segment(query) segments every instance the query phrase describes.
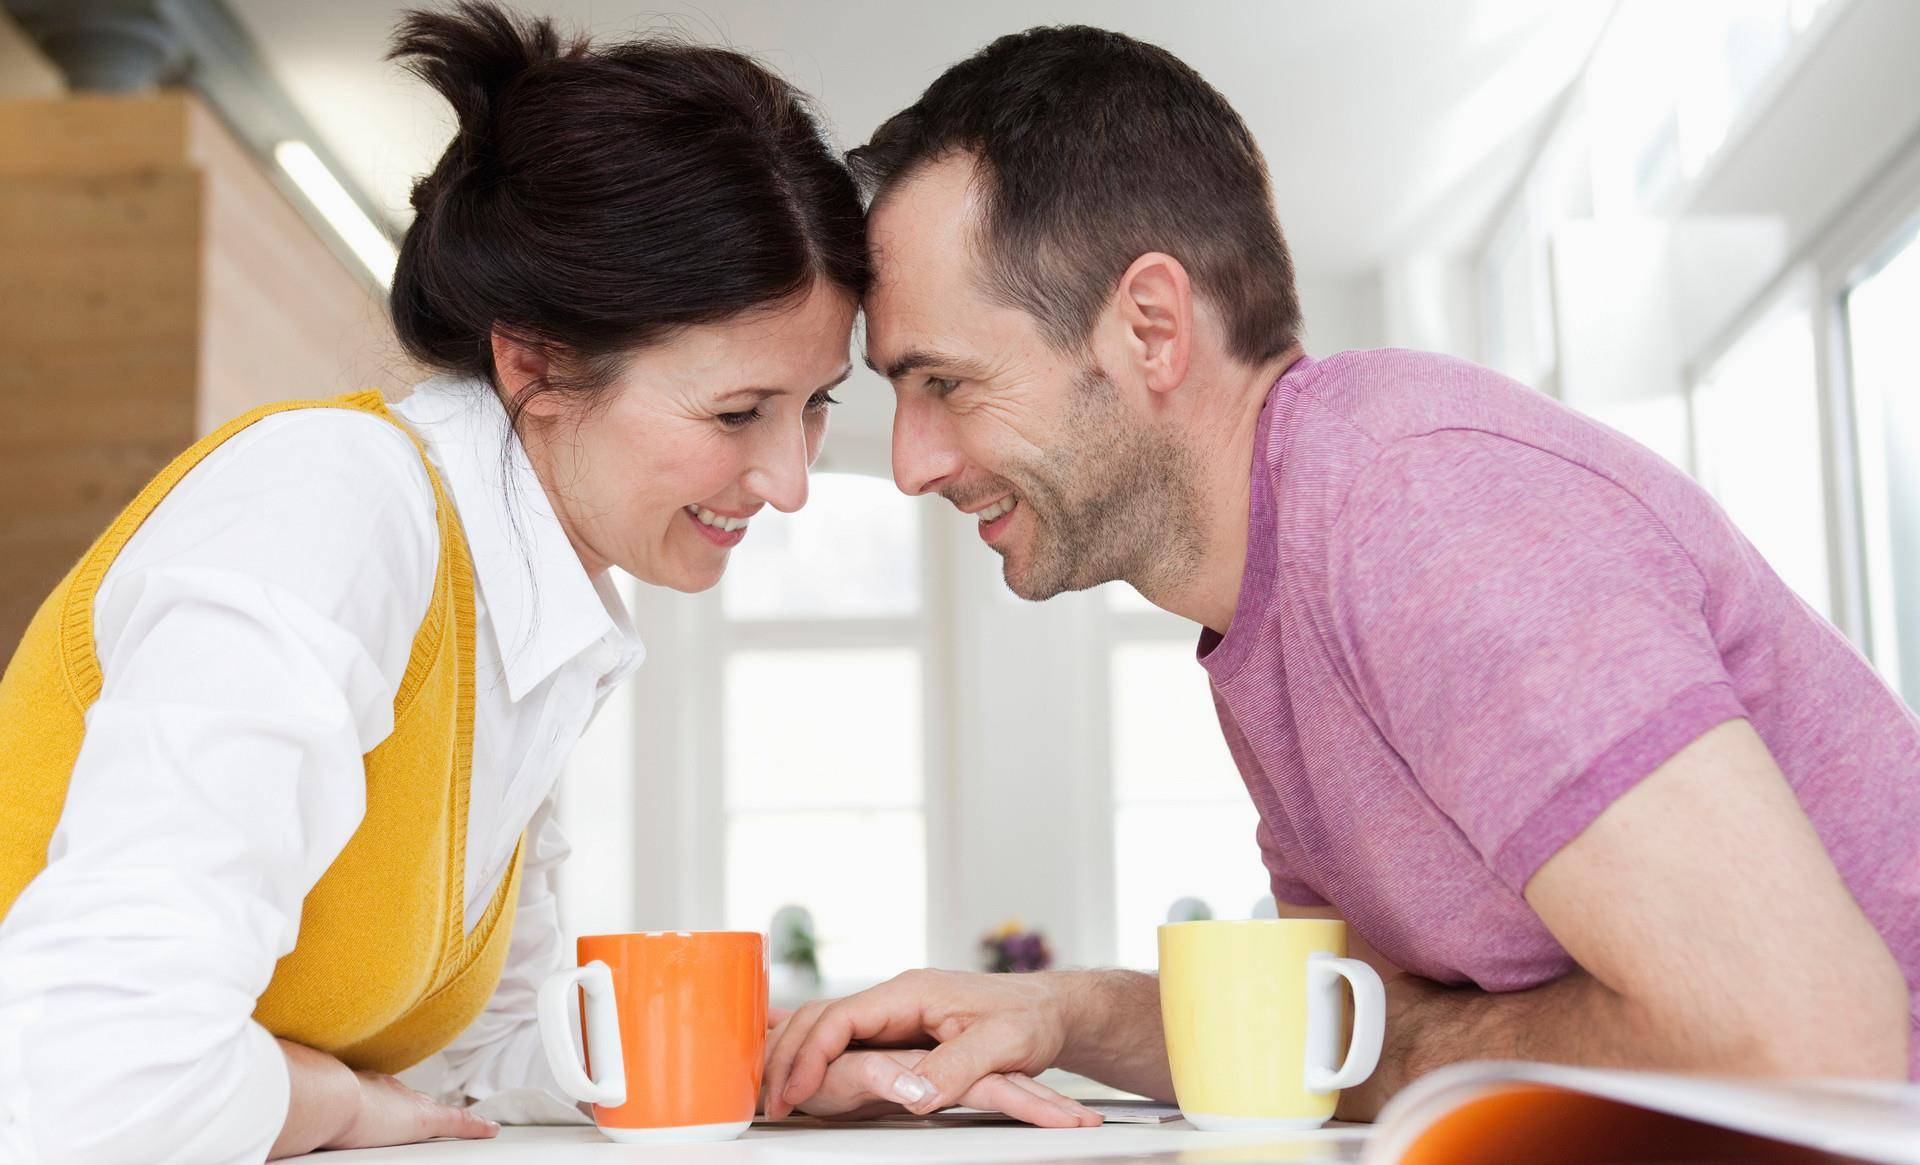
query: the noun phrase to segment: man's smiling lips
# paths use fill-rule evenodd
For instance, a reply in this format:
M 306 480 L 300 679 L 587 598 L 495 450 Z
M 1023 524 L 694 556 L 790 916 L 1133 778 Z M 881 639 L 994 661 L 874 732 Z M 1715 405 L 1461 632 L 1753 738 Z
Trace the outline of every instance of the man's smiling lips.
M 990 545 L 1006 529 L 1018 507 L 1019 500 L 1016 495 L 1010 493 L 974 511 L 962 511 L 971 513 L 978 519 L 980 536 Z

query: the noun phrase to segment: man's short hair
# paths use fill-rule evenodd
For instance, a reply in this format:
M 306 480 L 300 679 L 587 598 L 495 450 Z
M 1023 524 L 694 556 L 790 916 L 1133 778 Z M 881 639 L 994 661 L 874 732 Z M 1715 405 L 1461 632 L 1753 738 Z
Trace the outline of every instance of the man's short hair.
M 1170 52 L 1121 34 L 1085 26 L 1038 27 L 1001 37 L 939 77 L 915 104 L 889 118 L 847 161 L 870 198 L 877 201 L 921 166 L 958 153 L 974 158 L 986 197 L 981 225 L 984 292 L 1035 317 L 1056 348 L 1078 349 L 1128 266 L 1142 254 L 1160 250 L 1185 264 L 1197 290 L 1225 320 L 1230 354 L 1249 365 L 1266 362 L 1296 344 L 1301 322 L 1291 260 L 1274 211 L 1266 166 L 1250 131 L 1221 94 Z

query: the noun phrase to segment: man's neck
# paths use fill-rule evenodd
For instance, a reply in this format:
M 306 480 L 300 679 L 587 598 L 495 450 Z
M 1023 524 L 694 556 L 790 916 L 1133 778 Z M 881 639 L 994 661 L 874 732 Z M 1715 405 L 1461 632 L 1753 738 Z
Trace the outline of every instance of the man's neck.
M 1258 440 L 1258 421 L 1271 387 L 1304 353 L 1297 345 L 1254 369 L 1233 363 L 1222 363 L 1218 389 L 1200 393 L 1206 411 L 1196 416 L 1190 432 L 1195 489 L 1205 541 L 1197 568 L 1164 586 L 1148 582 L 1139 588 L 1147 599 L 1163 609 L 1203 625 L 1223 636 L 1229 628 L 1238 602 L 1247 557 L 1251 468 Z

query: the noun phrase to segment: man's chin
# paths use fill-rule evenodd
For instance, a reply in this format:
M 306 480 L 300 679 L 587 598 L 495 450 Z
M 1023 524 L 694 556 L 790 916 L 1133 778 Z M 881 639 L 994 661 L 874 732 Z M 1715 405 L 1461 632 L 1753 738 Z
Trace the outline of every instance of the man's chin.
M 1019 598 L 1032 602 L 1043 602 L 1073 588 L 1063 581 L 1050 577 L 1040 577 L 1040 573 L 1032 569 L 1032 564 L 1023 560 L 1021 556 L 1013 553 L 1003 553 L 1003 579 L 1008 588 Z

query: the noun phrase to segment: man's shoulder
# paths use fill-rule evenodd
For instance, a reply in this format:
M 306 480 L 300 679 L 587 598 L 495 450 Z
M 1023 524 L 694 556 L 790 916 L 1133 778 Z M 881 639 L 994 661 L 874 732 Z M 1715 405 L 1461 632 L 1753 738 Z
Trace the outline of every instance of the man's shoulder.
M 1496 435 L 1528 436 L 1547 430 L 1578 428 L 1578 419 L 1557 402 L 1493 369 L 1445 354 L 1405 349 L 1374 349 L 1342 352 L 1315 363 L 1301 386 L 1296 421 L 1302 427 L 1340 425 L 1382 447 L 1409 437 L 1445 430 L 1483 430 Z

